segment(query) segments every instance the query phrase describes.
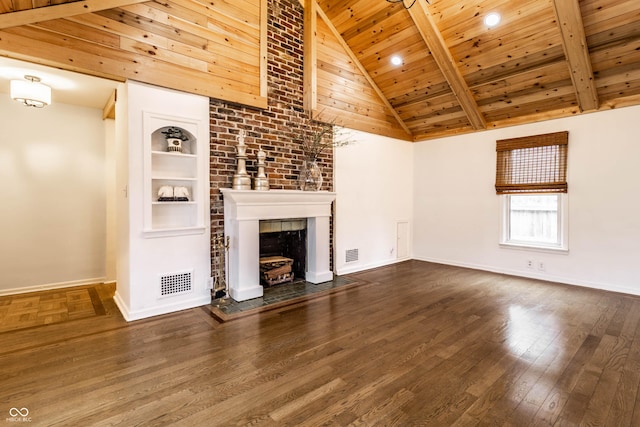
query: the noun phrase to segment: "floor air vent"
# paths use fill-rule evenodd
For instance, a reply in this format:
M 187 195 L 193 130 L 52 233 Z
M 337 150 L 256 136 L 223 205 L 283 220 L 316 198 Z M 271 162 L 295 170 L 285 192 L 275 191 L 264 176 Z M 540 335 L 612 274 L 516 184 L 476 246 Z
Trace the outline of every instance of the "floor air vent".
M 346 250 L 346 257 L 345 262 L 351 262 L 358 261 L 358 249 L 348 249 L 350 250 Z
M 184 272 L 173 274 L 160 276 L 160 296 L 162 297 L 185 293 L 192 290 L 192 272 Z

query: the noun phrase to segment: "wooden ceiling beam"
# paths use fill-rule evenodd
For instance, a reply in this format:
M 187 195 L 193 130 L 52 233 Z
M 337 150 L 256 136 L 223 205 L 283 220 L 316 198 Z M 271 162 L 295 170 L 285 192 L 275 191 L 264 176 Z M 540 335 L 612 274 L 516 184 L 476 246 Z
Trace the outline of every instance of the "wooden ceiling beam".
M 563 48 L 570 71 L 571 77 L 581 111 L 597 110 L 599 106 L 598 96 L 587 44 L 581 12 L 578 0 L 553 0 L 553 4 L 562 39 Z
M 317 5 L 316 0 L 312 0 L 314 4 L 314 8 L 316 12 L 326 24 L 336 39 L 340 44 L 371 87 L 401 127 L 408 135 L 412 135 L 411 131 L 396 111 L 360 61 L 345 41 L 333 23 L 319 6 Z M 305 8 L 305 27 L 308 25 L 306 21 L 306 13 L 305 0 L 299 0 L 300 4 Z M 309 42 L 306 37 L 306 30 L 305 33 L 305 60 L 307 55 L 306 49 Z M 309 68 L 305 62 L 305 78 Z M 313 27 L 314 37 L 315 38 L 316 27 Z M 305 90 L 309 89 L 305 83 Z M 314 67 L 313 72 L 317 71 Z
M 108 119 L 115 119 L 115 108 L 117 100 L 117 90 L 118 89 L 114 90 L 103 108 L 103 114 L 102 116 L 103 120 Z
M 411 8 L 408 11 L 418 30 L 422 38 L 430 50 L 433 57 L 459 102 L 471 125 L 475 130 L 486 129 L 486 123 L 484 118 L 477 105 L 472 93 L 455 63 L 455 61 L 435 23 L 428 9 L 428 3 L 419 1 Z
M 57 19 L 114 8 L 131 5 L 144 2 L 149 0 L 81 0 L 73 2 L 30 9 L 0 14 L 0 29 L 2 29 L 31 24 L 39 22 Z
M 304 64 L 303 82 L 304 87 L 303 91 L 304 95 L 304 106 L 311 116 L 317 107 L 317 48 L 316 44 L 317 32 L 317 11 L 318 7 L 315 0 L 303 0 L 304 14 L 304 32 L 303 36 Z

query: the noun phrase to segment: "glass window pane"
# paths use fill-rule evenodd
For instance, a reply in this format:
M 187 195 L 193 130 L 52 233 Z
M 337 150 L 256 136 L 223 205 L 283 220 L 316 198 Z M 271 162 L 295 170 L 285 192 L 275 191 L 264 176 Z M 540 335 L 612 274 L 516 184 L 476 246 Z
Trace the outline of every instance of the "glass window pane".
M 540 243 L 554 245 L 560 245 L 558 225 L 558 195 L 511 195 L 509 198 L 509 233 L 508 240 L 511 241 L 531 243 Z

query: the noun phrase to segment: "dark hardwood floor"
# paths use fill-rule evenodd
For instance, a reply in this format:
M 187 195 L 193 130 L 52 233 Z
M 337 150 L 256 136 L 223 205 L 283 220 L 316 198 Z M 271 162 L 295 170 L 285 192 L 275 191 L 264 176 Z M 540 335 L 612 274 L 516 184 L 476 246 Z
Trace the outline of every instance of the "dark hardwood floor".
M 20 426 L 16 410 L 28 409 L 29 426 L 141 425 L 202 426 L 254 425 L 267 426 L 371 425 L 498 426 L 640 426 L 639 386 L 640 382 L 640 301 L 638 297 L 414 261 L 348 276 L 362 284 L 319 298 L 222 323 L 216 320 L 207 306 L 130 323 L 125 323 L 109 297 L 104 298 L 105 315 L 0 333 L 0 423 Z

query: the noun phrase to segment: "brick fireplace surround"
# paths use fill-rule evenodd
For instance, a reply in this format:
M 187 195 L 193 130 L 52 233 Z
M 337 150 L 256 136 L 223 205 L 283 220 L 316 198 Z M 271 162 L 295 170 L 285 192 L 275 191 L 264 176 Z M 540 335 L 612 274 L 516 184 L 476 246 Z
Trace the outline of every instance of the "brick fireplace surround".
M 224 229 L 224 206 L 221 188 L 231 188 L 233 175 L 236 170 L 236 147 L 239 130 L 243 128 L 246 132 L 247 156 L 247 170 L 253 176 L 256 172 L 256 155 L 260 148 L 266 153 L 266 168 L 271 190 L 297 190 L 298 173 L 303 163 L 303 153 L 296 139 L 302 134 L 313 129 L 303 108 L 303 9 L 297 0 L 268 0 L 268 108 L 263 110 L 229 103 L 214 99 L 210 100 L 210 160 L 211 232 L 213 236 L 222 234 Z M 333 152 L 326 150 L 319 161 L 323 172 L 323 190 L 333 191 Z M 212 271 L 216 271 L 217 266 L 212 264 Z

